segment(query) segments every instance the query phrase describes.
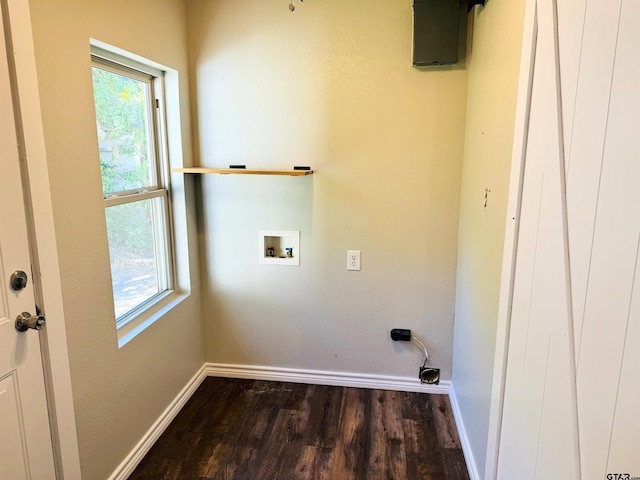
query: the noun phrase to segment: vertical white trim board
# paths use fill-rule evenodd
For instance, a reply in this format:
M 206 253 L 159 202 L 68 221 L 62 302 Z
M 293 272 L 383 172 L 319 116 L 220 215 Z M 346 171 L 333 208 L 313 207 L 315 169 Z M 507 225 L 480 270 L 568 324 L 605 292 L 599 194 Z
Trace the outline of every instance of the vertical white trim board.
M 466 431 L 455 393 L 454 385 L 450 383 L 449 390 L 449 397 L 452 408 L 455 421 L 468 472 L 471 480 L 480 480 L 480 476 L 478 472 L 476 463 Z
M 441 381 L 439 385 L 431 385 L 421 384 L 419 378 L 371 374 L 367 375 L 358 373 L 335 371 L 301 369 L 263 366 L 213 363 L 206 363 L 206 371 L 208 376 L 231 378 L 240 378 L 286 382 L 361 388 L 414 392 L 436 394 L 449 394 L 449 381 Z
M 181 410 L 207 376 L 206 371 L 207 364 L 204 364 L 188 382 L 175 398 L 163 412 L 132 450 L 110 476 L 108 480 L 126 480 L 133 472 L 137 466 L 162 434 Z

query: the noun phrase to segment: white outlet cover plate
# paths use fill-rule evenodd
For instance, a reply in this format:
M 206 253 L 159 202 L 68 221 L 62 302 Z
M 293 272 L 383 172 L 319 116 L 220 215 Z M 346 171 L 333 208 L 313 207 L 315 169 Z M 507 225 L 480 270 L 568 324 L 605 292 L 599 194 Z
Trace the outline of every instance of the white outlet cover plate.
M 347 270 L 352 271 L 360 271 L 360 266 L 361 251 L 352 250 L 348 250 L 347 255 Z

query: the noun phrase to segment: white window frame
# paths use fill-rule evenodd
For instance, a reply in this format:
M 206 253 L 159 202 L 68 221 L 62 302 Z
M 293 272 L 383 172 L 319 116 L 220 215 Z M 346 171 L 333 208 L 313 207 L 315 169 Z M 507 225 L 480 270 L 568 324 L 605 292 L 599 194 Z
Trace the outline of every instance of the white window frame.
M 188 296 L 189 284 L 179 288 L 178 267 L 179 263 L 176 258 L 175 233 L 173 219 L 173 212 L 168 138 L 165 75 L 166 71 L 134 55 L 130 56 L 115 48 L 112 50 L 100 42 L 94 41 L 91 45 L 91 65 L 100 68 L 139 79 L 145 79 L 151 83 L 151 99 L 156 105 L 151 105 L 153 119 L 151 129 L 153 137 L 152 150 L 155 166 L 155 184 L 148 188 L 118 192 L 114 195 L 104 195 L 105 209 L 112 206 L 161 197 L 165 206 L 161 215 L 155 217 L 164 219 L 163 241 L 156 241 L 156 245 L 167 249 L 162 254 L 167 260 L 166 265 L 157 267 L 166 269 L 166 280 L 165 289 L 139 305 L 115 321 L 119 347 L 123 346 Z

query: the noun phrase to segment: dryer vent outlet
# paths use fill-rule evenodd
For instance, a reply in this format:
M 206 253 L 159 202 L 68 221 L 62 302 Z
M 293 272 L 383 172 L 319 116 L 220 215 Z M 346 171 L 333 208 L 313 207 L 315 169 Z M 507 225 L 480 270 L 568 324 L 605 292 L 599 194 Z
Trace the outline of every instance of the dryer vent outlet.
M 419 372 L 419 378 L 422 384 L 433 384 L 438 385 L 440 380 L 440 368 L 424 367 L 420 367 Z

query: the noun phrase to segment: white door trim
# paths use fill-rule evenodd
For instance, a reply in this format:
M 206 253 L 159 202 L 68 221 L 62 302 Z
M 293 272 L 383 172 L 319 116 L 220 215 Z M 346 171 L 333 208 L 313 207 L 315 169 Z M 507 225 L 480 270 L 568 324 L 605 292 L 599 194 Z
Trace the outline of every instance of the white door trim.
M 81 479 L 79 456 L 74 412 L 59 268 L 47 163 L 36 72 L 36 67 L 28 0 L 0 0 L 9 20 L 12 42 L 11 59 L 14 63 L 15 85 L 19 99 L 16 105 L 22 129 L 18 134 L 23 143 L 27 173 L 27 187 L 30 191 L 31 205 L 26 206 L 32 222 L 35 235 L 32 241 L 32 252 L 38 256 L 33 262 L 39 265 L 40 287 L 40 297 L 47 319 L 47 327 L 41 333 L 41 340 L 50 419 L 52 430 L 54 454 L 58 479 Z
M 537 17 L 536 12 L 537 0 L 526 0 L 517 103 L 516 110 L 509 192 L 504 244 L 499 306 L 494 362 L 494 368 L 484 480 L 496 480 L 503 409 L 506 372 L 512 305 L 512 299 L 521 207 L 523 180 L 527 143 L 537 35 Z

